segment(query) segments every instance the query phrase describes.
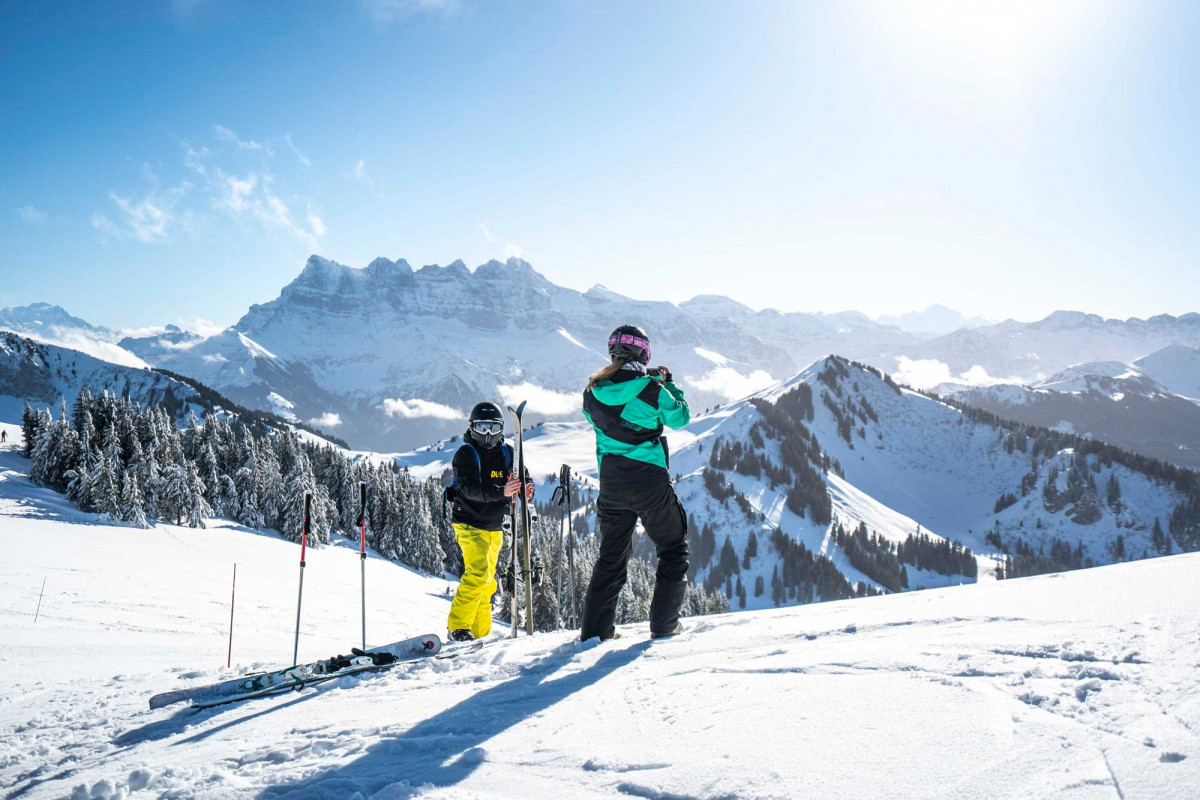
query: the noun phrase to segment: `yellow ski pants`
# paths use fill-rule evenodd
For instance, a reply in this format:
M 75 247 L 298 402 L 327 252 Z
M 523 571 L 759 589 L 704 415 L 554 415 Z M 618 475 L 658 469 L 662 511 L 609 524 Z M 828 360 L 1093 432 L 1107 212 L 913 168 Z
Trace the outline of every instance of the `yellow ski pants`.
M 452 603 L 448 621 L 448 630 L 469 629 L 477 639 L 485 636 L 491 631 L 491 599 L 497 588 L 495 572 L 503 540 L 503 531 L 489 531 L 461 523 L 454 523 L 453 528 L 463 555 L 465 569 Z

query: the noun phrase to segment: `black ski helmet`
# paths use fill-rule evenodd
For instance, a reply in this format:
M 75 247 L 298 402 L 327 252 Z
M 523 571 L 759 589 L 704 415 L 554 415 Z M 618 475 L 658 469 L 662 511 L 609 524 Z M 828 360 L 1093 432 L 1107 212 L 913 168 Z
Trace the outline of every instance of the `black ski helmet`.
M 614 330 L 608 340 L 608 352 L 611 358 L 639 362 L 643 364 L 648 364 L 651 356 L 650 344 L 646 333 L 640 327 L 633 325 L 622 325 Z
M 469 417 L 469 424 L 467 436 L 487 449 L 495 446 L 503 439 L 503 415 L 499 407 L 491 402 L 484 401 L 477 404 L 472 410 Z M 482 432 L 475 429 L 475 422 L 489 422 L 498 423 L 498 427 L 492 431 Z

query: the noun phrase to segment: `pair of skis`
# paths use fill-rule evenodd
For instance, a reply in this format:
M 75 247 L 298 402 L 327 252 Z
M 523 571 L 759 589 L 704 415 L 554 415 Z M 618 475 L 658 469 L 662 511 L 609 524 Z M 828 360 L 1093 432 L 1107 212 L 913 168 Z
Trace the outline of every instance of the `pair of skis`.
M 508 410 L 514 421 L 516 444 L 514 461 L 520 487 L 514 499 L 514 522 L 513 539 L 510 549 L 510 572 L 512 579 L 511 638 L 518 636 L 518 600 L 516 585 L 518 542 L 523 542 L 522 571 L 526 603 L 526 627 L 528 636 L 534 634 L 532 571 L 532 529 L 536 514 L 527 497 L 527 488 L 530 484 L 524 462 L 522 416 L 527 404 L 523 401 L 515 409 L 508 405 Z
M 444 646 L 437 634 L 427 634 L 368 650 L 353 648 L 349 656 L 337 656 L 270 672 L 256 673 L 216 683 L 158 694 L 149 699 L 151 710 L 187 700 L 193 708 L 201 709 L 273 695 L 353 675 L 385 671 L 402 664 L 425 658 L 453 658 L 480 650 L 486 642 L 480 641 Z

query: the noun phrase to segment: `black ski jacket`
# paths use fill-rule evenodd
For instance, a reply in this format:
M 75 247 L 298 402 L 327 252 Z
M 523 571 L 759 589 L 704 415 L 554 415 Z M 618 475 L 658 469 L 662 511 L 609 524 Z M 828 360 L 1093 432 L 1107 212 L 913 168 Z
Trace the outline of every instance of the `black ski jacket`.
M 452 503 L 452 521 L 491 531 L 501 530 L 504 515 L 508 510 L 512 498 L 504 497 L 504 487 L 512 470 L 514 454 L 510 445 L 503 443 L 489 449 L 473 443 L 464 443 L 458 450 L 452 459 L 453 483 L 448 495 Z M 526 468 L 526 480 L 530 479 Z

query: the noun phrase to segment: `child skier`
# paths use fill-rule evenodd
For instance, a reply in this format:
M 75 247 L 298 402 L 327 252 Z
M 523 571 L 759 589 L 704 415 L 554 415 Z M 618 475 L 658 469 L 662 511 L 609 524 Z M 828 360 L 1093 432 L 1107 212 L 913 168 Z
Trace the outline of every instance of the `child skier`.
M 481 401 L 472 411 L 463 444 L 452 459 L 453 482 L 447 496 L 452 502 L 452 525 L 464 559 L 464 572 L 452 602 L 448 622 L 449 638 L 454 641 L 464 641 L 485 637 L 491 629 L 491 599 L 497 588 L 495 571 L 503 540 L 502 523 L 504 515 L 521 485 L 513 473 L 513 451 L 503 440 L 503 417 L 498 405 Z M 527 498 L 532 500 L 534 488 L 526 470 Z
M 584 415 L 595 428 L 599 469 L 598 523 L 601 536 L 600 550 L 585 597 L 580 639 L 611 638 L 615 635 L 615 610 L 619 594 L 626 581 L 633 534 L 639 518 L 656 549 L 659 560 L 650 612 L 650 629 L 652 638 L 670 636 L 680 632 L 678 620 L 686 589 L 688 554 L 686 538 L 686 514 L 675 493 L 668 473 L 669 455 L 663 425 L 678 429 L 690 422 L 690 412 L 682 390 L 674 384 L 670 370 L 662 366 L 647 370 L 652 350 L 645 332 L 635 326 L 620 326 L 610 336 L 607 347 L 612 362 L 591 378 L 583 396 Z

